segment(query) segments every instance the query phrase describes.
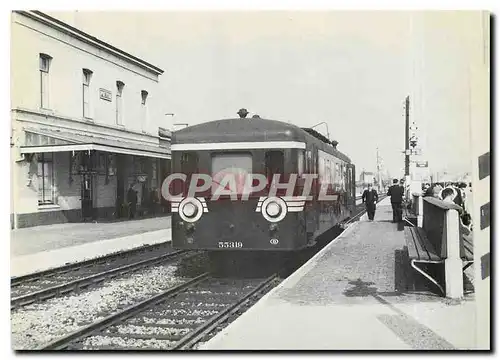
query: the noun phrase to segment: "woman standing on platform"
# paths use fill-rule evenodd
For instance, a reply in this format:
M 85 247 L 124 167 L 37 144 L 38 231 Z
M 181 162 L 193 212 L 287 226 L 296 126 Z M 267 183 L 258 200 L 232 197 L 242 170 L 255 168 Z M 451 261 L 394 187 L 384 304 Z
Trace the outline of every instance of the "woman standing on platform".
M 376 203 L 378 200 L 378 195 L 376 191 L 372 188 L 372 184 L 368 184 L 368 189 L 363 192 L 362 197 L 362 203 L 365 203 L 368 215 L 369 221 L 373 221 L 376 209 Z

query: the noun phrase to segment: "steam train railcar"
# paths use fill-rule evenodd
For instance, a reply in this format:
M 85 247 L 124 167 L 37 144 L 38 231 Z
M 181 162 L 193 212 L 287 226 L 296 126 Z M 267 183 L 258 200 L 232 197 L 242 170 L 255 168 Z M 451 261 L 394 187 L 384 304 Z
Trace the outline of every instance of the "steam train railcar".
M 245 119 L 236 118 L 213 121 L 196 125 L 174 132 L 172 136 L 172 174 L 186 174 L 172 181 L 167 187 L 171 195 L 173 248 L 180 249 L 220 250 L 269 250 L 294 251 L 313 245 L 319 235 L 350 217 L 355 205 L 355 168 L 348 157 L 340 152 L 327 139 L 311 129 L 305 129 L 283 122 L 258 118 Z M 253 192 L 240 184 L 228 183 L 230 189 L 236 190 L 238 196 L 220 195 L 221 174 L 236 173 L 248 181 L 248 174 L 263 174 L 269 181 L 263 190 Z M 278 189 L 276 195 L 270 197 L 271 180 L 277 174 L 281 174 L 280 182 L 293 178 L 293 173 L 299 176 L 292 196 L 286 196 L 285 189 Z M 305 185 L 304 174 L 316 174 L 317 178 L 311 186 L 312 201 L 303 197 Z M 193 174 L 203 174 L 212 178 L 213 182 L 203 189 L 204 181 L 198 180 L 192 183 Z M 325 188 L 329 197 L 328 201 L 317 199 Z M 194 186 L 198 186 L 196 194 L 188 194 Z M 251 186 L 257 185 L 251 180 Z

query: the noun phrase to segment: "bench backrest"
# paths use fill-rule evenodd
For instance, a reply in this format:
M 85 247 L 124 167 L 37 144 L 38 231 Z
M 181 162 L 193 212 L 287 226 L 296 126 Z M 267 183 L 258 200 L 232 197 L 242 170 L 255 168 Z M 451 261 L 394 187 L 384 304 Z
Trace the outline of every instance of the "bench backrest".
M 447 212 L 450 210 L 459 210 L 460 208 L 456 205 L 447 203 L 439 199 L 432 197 L 425 197 L 423 200 L 423 228 L 425 231 L 429 240 L 435 248 L 438 255 L 442 258 L 447 258 Z M 457 241 L 460 241 L 460 251 L 462 257 L 464 255 L 463 242 L 462 236 L 458 236 Z M 455 234 L 462 234 L 460 227 Z

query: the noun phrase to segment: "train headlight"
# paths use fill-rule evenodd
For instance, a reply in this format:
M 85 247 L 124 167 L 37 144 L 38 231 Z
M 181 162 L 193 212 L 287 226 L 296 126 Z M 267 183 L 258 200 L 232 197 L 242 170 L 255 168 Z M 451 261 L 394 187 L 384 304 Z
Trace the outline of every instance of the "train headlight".
M 278 204 L 274 202 L 270 202 L 272 203 L 269 203 L 266 209 L 266 213 L 270 216 L 272 217 L 276 217 L 280 212 L 280 208 Z
M 275 197 L 270 197 L 265 200 L 262 204 L 261 211 L 264 218 L 270 222 L 278 222 L 282 220 L 286 216 L 287 210 L 287 206 L 285 202 L 281 198 Z
M 190 203 L 187 203 L 183 208 L 183 214 L 188 217 L 192 217 L 196 212 L 196 208 L 194 204 Z
M 203 213 L 203 205 L 198 199 L 194 198 L 185 198 L 180 202 L 178 212 L 181 219 L 185 221 L 190 223 L 195 222 L 200 219 Z

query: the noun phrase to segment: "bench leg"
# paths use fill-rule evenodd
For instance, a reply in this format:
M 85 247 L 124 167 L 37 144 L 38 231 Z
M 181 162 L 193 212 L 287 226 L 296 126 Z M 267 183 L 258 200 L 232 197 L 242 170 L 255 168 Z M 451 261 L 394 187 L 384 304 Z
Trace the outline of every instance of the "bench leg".
M 470 261 L 468 262 L 467 263 L 463 268 L 463 272 L 464 271 L 473 264 L 473 261 Z
M 410 226 L 415 227 L 415 225 L 410 221 L 409 221 L 407 217 L 403 217 L 405 218 L 403 220 L 407 222 Z
M 444 290 L 438 283 L 436 280 L 427 274 L 419 268 L 416 265 L 416 261 L 414 258 L 412 261 L 411 259 L 411 264 L 412 268 L 413 268 L 429 280 L 437 286 L 443 295 L 443 296 L 447 294 L 445 292 Z

